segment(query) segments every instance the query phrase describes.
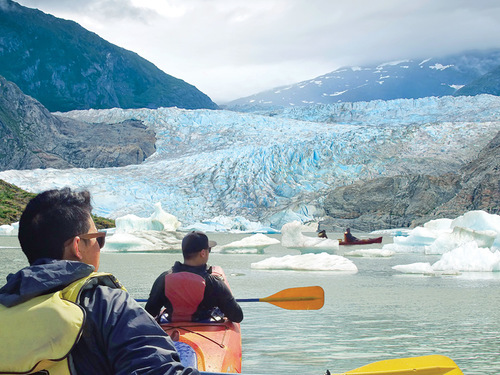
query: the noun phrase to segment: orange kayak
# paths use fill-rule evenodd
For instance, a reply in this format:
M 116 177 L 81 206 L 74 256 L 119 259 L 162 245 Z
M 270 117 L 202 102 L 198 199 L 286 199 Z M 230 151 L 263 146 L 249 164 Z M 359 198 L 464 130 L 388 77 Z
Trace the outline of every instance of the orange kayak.
M 207 322 L 190 322 L 192 321 L 162 323 L 161 327 L 174 341 L 183 361 L 187 365 L 195 367 L 200 371 L 217 372 L 241 373 L 242 351 L 240 324 L 232 322 L 225 318 L 221 321 Z M 228 283 L 222 268 L 217 266 L 212 266 L 212 273 L 222 276 L 228 286 Z

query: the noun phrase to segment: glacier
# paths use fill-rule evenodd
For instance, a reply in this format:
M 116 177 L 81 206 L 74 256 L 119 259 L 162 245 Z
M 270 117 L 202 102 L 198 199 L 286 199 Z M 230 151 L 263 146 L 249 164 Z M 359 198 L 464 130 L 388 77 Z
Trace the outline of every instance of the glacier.
M 329 190 L 359 180 L 391 175 L 421 173 L 436 175 L 456 171 L 475 156 L 500 130 L 500 97 L 486 95 L 471 97 L 451 97 L 344 103 L 275 110 L 268 113 L 241 113 L 225 110 L 186 110 L 177 108 L 88 110 L 54 114 L 91 123 L 115 124 L 130 119 L 140 120 L 156 132 L 156 152 L 141 164 L 116 168 L 11 170 L 0 172 L 0 178 L 31 192 L 36 192 L 67 186 L 78 189 L 85 188 L 92 192 L 95 215 L 116 218 L 130 214 L 148 218 L 158 205 L 177 218 L 184 227 L 216 218 L 237 217 L 277 229 L 294 220 L 305 222 L 323 216 L 322 201 Z M 98 139 L 88 141 L 99 143 Z

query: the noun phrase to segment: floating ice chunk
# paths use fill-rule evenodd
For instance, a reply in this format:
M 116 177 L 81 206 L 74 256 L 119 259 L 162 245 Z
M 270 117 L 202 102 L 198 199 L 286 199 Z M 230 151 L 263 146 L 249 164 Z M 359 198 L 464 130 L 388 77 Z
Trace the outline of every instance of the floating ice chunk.
M 344 253 L 345 256 L 368 257 L 389 257 L 394 256 L 395 252 L 390 250 L 384 249 L 365 249 L 363 250 L 355 250 Z
M 417 227 L 410 232 L 408 237 L 398 237 L 396 241 L 400 244 L 415 246 L 423 246 L 430 245 L 441 233 L 442 231 L 431 228 L 425 227 Z
M 123 251 L 132 252 L 155 251 L 170 251 L 181 252 L 181 241 L 183 234 L 177 232 L 163 231 L 137 231 L 133 233 L 119 232 L 115 232 L 115 234 L 106 238 L 106 243 L 102 251 Z
M 451 226 L 453 220 L 451 219 L 443 218 L 441 219 L 437 219 L 426 222 L 423 226 L 424 228 L 435 231 L 445 231 L 450 230 Z
M 334 250 L 339 248 L 339 241 L 335 239 L 328 239 L 317 237 L 311 237 L 303 235 L 301 231 L 303 227 L 301 223 L 297 221 L 293 221 L 284 225 L 281 230 L 282 236 L 281 242 L 282 246 L 297 249 L 325 250 L 326 249 Z
M 485 272 L 500 271 L 500 251 L 491 252 L 491 249 L 478 247 L 476 242 L 472 241 L 442 255 L 442 258 L 431 266 L 430 263 L 417 263 L 405 265 L 398 265 L 391 268 L 401 272 L 408 273 L 434 274 L 438 273 L 443 274 L 457 274 L 460 272 Z
M 107 238 L 105 246 L 102 251 L 119 251 L 136 250 L 140 250 L 152 247 L 152 243 L 146 239 L 140 238 L 129 233 L 124 232 L 122 233 L 117 233 Z
M 142 218 L 133 214 L 129 214 L 118 218 L 115 221 L 116 227 L 116 231 L 119 232 L 132 233 L 138 231 L 145 231 L 149 230 L 158 231 L 175 231 L 181 225 L 176 217 L 164 211 L 161 206 L 161 202 L 154 205 L 154 213 L 148 218 Z
M 0 235 L 10 236 L 17 235 L 17 229 L 12 225 L 0 225 Z
M 469 242 L 473 241 L 480 247 L 490 248 L 493 244 L 497 235 L 497 232 L 491 230 L 481 231 L 455 226 L 453 229 L 452 233 L 443 232 L 431 245 L 425 247 L 425 254 L 443 254 Z
M 242 252 L 247 253 L 250 251 L 259 253 L 263 252 L 265 248 L 271 245 L 280 243 L 279 239 L 272 238 L 260 233 L 247 237 L 246 237 L 238 241 L 235 241 L 225 245 L 219 246 L 221 252 Z
M 414 274 L 431 274 L 435 273 L 430 263 L 426 262 L 417 262 L 419 263 L 415 263 L 404 265 L 397 265 L 392 267 L 392 269 L 399 271 L 403 273 Z
M 394 237 L 392 244 L 384 245 L 383 249 L 399 252 L 423 252 L 427 254 L 443 254 L 453 250 L 473 240 L 480 247 L 491 248 L 500 247 L 500 216 L 487 213 L 483 211 L 471 211 L 453 220 L 449 219 L 442 219 L 432 220 L 426 223 L 421 227 L 417 227 L 409 232 L 407 237 Z
M 411 230 L 407 236 L 397 236 L 393 238 L 393 243 L 384 245 L 382 249 L 398 252 L 425 252 L 425 246 L 431 245 L 441 233 L 433 229 L 422 227 L 416 227 L 415 229 Z
M 500 247 L 500 215 L 490 214 L 484 211 L 478 210 L 474 211 L 470 211 L 459 217 L 453 220 L 450 226 L 452 228 L 459 226 L 460 227 L 467 228 L 478 231 L 494 231 L 497 235 L 495 240 L 492 246 Z
M 341 256 L 324 253 L 318 254 L 288 255 L 281 257 L 273 257 L 251 264 L 251 269 L 274 270 L 288 270 L 311 271 L 342 271 L 357 272 L 357 267 L 353 262 L 346 258 Z
M 468 272 L 483 272 L 500 271 L 500 251 L 492 252 L 490 249 L 478 247 L 476 242 L 472 241 L 444 254 L 441 259 L 432 265 L 432 268 L 436 271 L 445 271 L 452 270 Z

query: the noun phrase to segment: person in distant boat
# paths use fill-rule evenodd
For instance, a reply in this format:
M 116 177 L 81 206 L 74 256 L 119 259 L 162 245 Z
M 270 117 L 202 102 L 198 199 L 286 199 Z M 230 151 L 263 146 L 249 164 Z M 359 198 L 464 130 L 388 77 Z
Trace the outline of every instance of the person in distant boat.
M 322 230 L 318 232 L 318 237 L 323 238 L 328 238 L 325 230 Z
M 353 242 L 358 241 L 358 238 L 357 238 L 351 234 L 350 229 L 351 228 L 347 228 L 345 232 L 344 233 L 344 241 L 347 242 Z
M 185 236 L 182 241 L 182 250 L 184 263 L 177 261 L 171 269 L 159 275 L 153 285 L 145 309 L 153 316 L 161 319 L 160 312 L 165 307 L 166 318 L 171 321 L 197 321 L 206 320 L 218 315 L 218 310 L 231 321 L 239 323 L 243 320 L 243 311 L 233 296 L 229 288 L 221 278 L 213 274 L 211 268 L 207 265 L 212 246 L 216 245 L 215 241 L 210 241 L 205 233 L 198 231 L 192 231 Z
M 30 265 L 7 277 L 7 282 L 0 290 L 0 373 L 89 374 L 97 375 L 120 374 L 161 374 L 178 375 L 199 374 L 198 370 L 183 366 L 172 341 L 157 323 L 126 291 L 113 275 L 95 272 L 99 267 L 101 249 L 104 245 L 106 232 L 98 232 L 91 215 L 90 193 L 86 191 L 76 192 L 68 188 L 41 192 L 28 203 L 20 218 L 18 236 L 21 247 Z

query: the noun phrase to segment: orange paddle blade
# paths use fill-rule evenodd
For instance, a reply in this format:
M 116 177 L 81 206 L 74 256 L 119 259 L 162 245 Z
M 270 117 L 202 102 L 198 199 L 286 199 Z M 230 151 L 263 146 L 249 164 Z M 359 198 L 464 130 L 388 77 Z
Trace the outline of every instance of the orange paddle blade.
M 292 310 L 317 310 L 322 308 L 324 304 L 324 289 L 318 286 L 313 286 L 309 287 L 301 287 L 285 289 L 268 297 L 259 299 L 260 302 L 267 302 L 282 308 Z

